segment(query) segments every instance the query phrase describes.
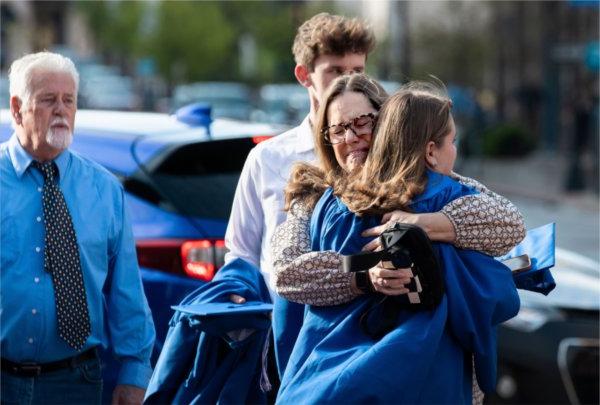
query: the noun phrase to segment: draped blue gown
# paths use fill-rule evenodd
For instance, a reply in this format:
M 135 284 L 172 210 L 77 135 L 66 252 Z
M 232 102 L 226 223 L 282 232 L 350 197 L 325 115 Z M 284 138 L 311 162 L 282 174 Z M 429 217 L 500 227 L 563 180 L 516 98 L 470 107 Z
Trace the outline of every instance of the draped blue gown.
M 324 307 L 306 306 L 302 325 L 286 367 L 277 401 L 288 404 L 307 403 L 400 403 L 471 404 L 473 357 L 478 383 L 485 392 L 495 388 L 496 370 L 496 325 L 516 315 L 519 309 L 519 299 L 511 273 L 508 268 L 488 255 L 469 250 L 462 250 L 446 243 L 432 243 L 443 270 L 446 291 L 441 303 L 434 310 L 402 311 L 398 317 L 396 328 L 377 341 L 365 334 L 359 326 L 359 316 L 379 297 L 361 296 L 346 304 Z M 359 252 L 368 239 L 361 237 L 361 231 L 381 223 L 378 217 L 357 217 L 330 190 L 325 192 L 315 208 L 311 221 L 311 242 L 313 251 L 333 250 L 343 254 L 353 254 Z M 435 212 L 454 199 L 478 192 L 445 176 L 430 171 L 425 191 L 415 199 L 410 208 L 415 213 Z

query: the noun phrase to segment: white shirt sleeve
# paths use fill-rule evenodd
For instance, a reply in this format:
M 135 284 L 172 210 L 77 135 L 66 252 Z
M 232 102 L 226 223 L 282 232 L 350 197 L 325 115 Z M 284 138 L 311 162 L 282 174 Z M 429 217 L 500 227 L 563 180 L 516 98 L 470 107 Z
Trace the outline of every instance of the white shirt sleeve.
M 295 161 L 314 161 L 314 151 L 310 126 L 307 117 L 301 125 L 258 145 L 250 151 L 245 163 L 239 180 L 225 237 L 225 245 L 229 251 L 224 258 L 227 263 L 239 257 L 257 266 L 265 278 L 265 282 L 269 285 L 272 263 L 269 246 L 277 225 L 285 220 L 286 214 L 283 209 L 284 203 L 284 189 L 289 178 L 291 167 Z
M 243 259 L 260 268 L 261 246 L 263 236 L 264 216 L 260 200 L 261 178 L 259 165 L 256 154 L 257 149 L 253 148 L 250 152 L 243 167 L 234 198 L 231 212 L 225 236 L 225 246 L 229 250 L 225 257 L 225 263 L 239 258 Z

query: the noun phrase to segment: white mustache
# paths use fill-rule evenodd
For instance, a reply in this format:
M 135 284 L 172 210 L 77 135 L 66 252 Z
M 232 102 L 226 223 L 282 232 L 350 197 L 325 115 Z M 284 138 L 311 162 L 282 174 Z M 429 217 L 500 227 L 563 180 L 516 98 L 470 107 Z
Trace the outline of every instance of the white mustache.
M 70 132 L 70 126 L 68 122 L 65 118 L 57 117 L 52 120 L 50 124 L 51 127 L 57 125 L 65 125 Z

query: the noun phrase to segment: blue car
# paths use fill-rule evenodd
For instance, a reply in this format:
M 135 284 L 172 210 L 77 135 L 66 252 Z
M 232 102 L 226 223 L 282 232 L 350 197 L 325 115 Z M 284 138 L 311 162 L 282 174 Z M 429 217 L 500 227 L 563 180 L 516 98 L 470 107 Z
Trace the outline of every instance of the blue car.
M 99 163 L 114 174 L 123 184 L 130 213 L 144 288 L 154 320 L 157 336 L 152 359 L 154 363 L 160 353 L 172 314 L 171 305 L 178 304 L 185 295 L 212 279 L 215 273 L 223 263 L 225 251 L 223 240 L 237 182 L 248 152 L 258 143 L 281 132 L 282 128 L 269 125 L 222 119 L 211 120 L 209 106 L 193 105 L 179 109 L 175 115 L 152 113 L 83 110 L 77 112 L 72 150 Z M 105 355 L 105 393 L 110 394 L 116 378 L 116 365 L 110 356 Z M 0 115 L 0 143 L 8 140 L 12 133 L 9 110 L 1 110 Z

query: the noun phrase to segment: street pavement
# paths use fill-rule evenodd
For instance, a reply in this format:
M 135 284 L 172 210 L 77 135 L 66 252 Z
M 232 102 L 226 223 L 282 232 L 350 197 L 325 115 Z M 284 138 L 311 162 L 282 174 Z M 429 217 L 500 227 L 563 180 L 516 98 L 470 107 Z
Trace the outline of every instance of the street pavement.
M 594 181 L 598 183 L 598 174 L 585 179 L 588 186 L 587 190 L 575 193 L 565 192 L 566 160 L 559 156 L 539 152 L 527 158 L 502 160 L 492 159 L 480 159 L 458 160 L 457 170 L 460 174 L 475 178 L 493 190 L 510 199 L 523 213 L 528 230 L 550 222 L 555 222 L 557 227 L 557 247 L 569 250 L 595 261 L 597 267 L 600 260 L 600 214 L 598 194 L 591 189 Z

